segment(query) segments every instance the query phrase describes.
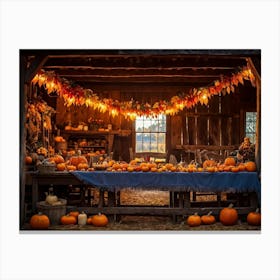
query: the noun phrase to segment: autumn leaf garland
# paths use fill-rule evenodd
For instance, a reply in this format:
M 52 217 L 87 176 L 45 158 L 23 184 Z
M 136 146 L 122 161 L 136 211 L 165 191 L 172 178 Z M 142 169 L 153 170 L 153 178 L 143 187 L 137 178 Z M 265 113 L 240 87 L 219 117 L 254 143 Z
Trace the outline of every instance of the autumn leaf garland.
M 231 76 L 227 77 L 223 77 L 219 80 L 214 81 L 213 85 L 207 87 L 195 88 L 191 89 L 187 94 L 175 95 L 169 100 L 160 100 L 152 104 L 147 103 L 140 103 L 139 101 L 132 99 L 128 101 L 124 101 L 114 100 L 110 98 L 100 98 L 99 95 L 90 89 L 85 89 L 80 86 L 70 82 L 69 80 L 60 77 L 51 71 L 46 71 L 42 70 L 36 74 L 32 81 L 34 85 L 38 84 L 41 88 L 43 86 L 46 90 L 48 94 L 55 92 L 64 99 L 66 106 L 72 106 L 73 105 L 90 107 L 103 113 L 107 112 L 114 117 L 120 114 L 125 117 L 133 120 L 138 116 L 147 116 L 152 117 L 161 114 L 173 115 L 186 108 L 191 108 L 199 103 L 202 105 L 208 105 L 209 101 L 213 96 L 221 94 L 225 95 L 235 92 L 235 88 L 240 84 L 244 84 L 244 80 L 250 80 L 253 86 L 255 86 L 255 78 L 250 68 L 248 66 L 243 68 Z

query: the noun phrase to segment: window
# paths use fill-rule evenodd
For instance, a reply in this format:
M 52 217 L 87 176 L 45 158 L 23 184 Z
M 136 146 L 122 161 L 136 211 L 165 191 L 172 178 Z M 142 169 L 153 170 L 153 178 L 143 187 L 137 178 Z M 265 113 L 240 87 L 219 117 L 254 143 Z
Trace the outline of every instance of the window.
M 166 153 L 166 115 L 158 115 L 157 117 L 151 118 L 142 116 L 136 118 L 135 126 L 136 134 L 136 153 L 148 152 L 161 153 Z
M 250 138 L 250 142 L 254 144 L 255 144 L 256 136 L 256 121 L 257 113 L 255 112 L 246 112 L 245 129 L 245 135 Z

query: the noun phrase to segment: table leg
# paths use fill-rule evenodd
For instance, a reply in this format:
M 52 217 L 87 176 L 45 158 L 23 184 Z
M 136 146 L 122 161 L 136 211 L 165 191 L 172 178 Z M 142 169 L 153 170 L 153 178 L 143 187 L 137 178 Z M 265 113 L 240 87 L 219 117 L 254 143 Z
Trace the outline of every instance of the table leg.
M 249 193 L 250 207 L 254 208 L 258 208 L 259 205 L 258 200 L 257 194 L 255 192 L 251 192 Z
M 184 195 L 184 207 L 186 208 L 190 208 L 191 207 L 190 198 L 190 192 L 185 192 Z
M 37 179 L 33 178 L 32 183 L 32 213 L 35 213 L 36 209 L 36 204 L 38 201 L 38 183 Z
M 217 194 L 217 201 L 218 207 L 221 207 L 221 194 L 219 191 Z
M 99 193 L 99 199 L 98 208 L 102 208 L 104 205 L 104 190 L 101 190 L 100 188 Z

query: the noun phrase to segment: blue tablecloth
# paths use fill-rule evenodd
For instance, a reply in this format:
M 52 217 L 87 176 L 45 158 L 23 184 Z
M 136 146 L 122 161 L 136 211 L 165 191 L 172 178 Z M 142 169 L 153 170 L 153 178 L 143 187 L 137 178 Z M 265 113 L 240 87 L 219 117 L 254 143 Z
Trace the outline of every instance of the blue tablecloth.
M 98 187 L 103 189 L 112 191 L 124 188 L 147 189 L 153 189 L 175 191 L 184 191 L 219 192 L 256 192 L 260 199 L 261 187 L 257 172 L 218 172 L 214 173 L 204 172 L 196 172 L 192 173 L 182 172 L 165 172 L 161 173 L 145 172 L 113 172 L 99 171 L 93 172 L 73 171 L 72 174 L 81 181 L 86 184 Z

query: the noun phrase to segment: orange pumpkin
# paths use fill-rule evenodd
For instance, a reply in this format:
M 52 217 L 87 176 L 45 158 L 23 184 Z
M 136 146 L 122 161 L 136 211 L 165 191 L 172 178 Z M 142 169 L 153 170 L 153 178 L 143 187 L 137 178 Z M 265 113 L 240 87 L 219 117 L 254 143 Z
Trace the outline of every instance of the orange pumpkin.
M 66 167 L 68 171 L 75 171 L 77 169 L 76 166 L 72 165 L 67 165 Z
M 242 163 L 241 163 L 238 165 L 239 171 L 245 171 L 246 169 L 245 165 Z
M 230 166 L 235 166 L 236 164 L 236 162 L 234 158 L 232 157 L 227 157 L 224 162 L 225 165 Z
M 80 215 L 79 211 L 70 211 L 69 214 L 71 216 L 75 216 L 73 217 L 78 218 L 79 213 Z
M 187 219 L 187 224 L 191 227 L 200 226 L 201 224 L 201 220 L 200 216 L 196 213 L 194 215 L 190 215 Z
M 259 213 L 259 209 L 255 209 L 257 210 L 254 212 L 250 212 L 247 216 L 247 223 L 250 225 L 258 226 L 261 225 L 261 214 Z
M 32 216 L 30 220 L 30 225 L 32 229 L 48 229 L 49 225 L 50 225 L 50 221 L 47 215 L 45 215 L 40 212 L 39 213 Z
M 212 215 L 212 211 L 210 211 L 207 215 L 203 215 L 201 218 L 201 221 L 202 223 L 207 225 L 214 224 L 216 221 L 215 217 Z
M 81 156 L 72 156 L 69 160 L 69 164 L 78 167 L 78 166 L 80 163 L 84 163 L 88 164 L 88 162 L 86 158 L 87 157 Z
M 234 225 L 237 223 L 238 219 L 238 213 L 236 209 L 232 208 L 233 206 L 233 204 L 230 204 L 228 207 L 224 208 L 220 211 L 219 218 L 219 219 L 222 224 L 227 226 Z
M 99 213 L 96 215 L 92 216 L 91 223 L 92 221 L 92 225 L 100 227 L 106 226 L 108 223 L 108 219 L 106 215 Z
M 87 163 L 79 163 L 77 167 L 78 170 L 87 170 L 89 167 Z
M 205 160 L 203 163 L 203 168 L 206 169 L 208 168 L 206 167 L 212 167 L 217 165 L 217 162 L 213 160 Z
M 66 168 L 66 164 L 64 163 L 60 163 L 56 165 L 56 169 L 59 171 L 64 171 Z
M 249 161 L 245 163 L 245 169 L 249 172 L 253 172 L 257 170 L 255 162 L 251 161 Z
M 87 220 L 87 224 L 92 224 L 92 217 L 88 217 Z
M 63 215 L 60 220 L 61 222 L 61 224 L 65 225 L 76 224 L 77 222 L 77 218 L 75 216 L 67 215 Z
M 28 156 L 26 156 L 25 159 L 25 164 L 30 165 L 28 164 L 32 164 L 32 160 L 33 162 L 32 157 Z
M 56 164 L 63 163 L 65 162 L 63 157 L 60 155 L 55 155 L 53 158 L 53 160 Z
M 239 167 L 233 166 L 232 168 L 231 166 L 231 171 L 234 172 L 239 172 Z

